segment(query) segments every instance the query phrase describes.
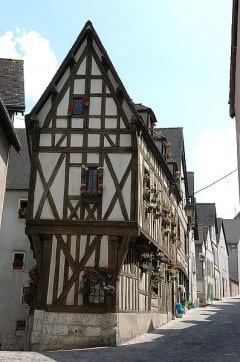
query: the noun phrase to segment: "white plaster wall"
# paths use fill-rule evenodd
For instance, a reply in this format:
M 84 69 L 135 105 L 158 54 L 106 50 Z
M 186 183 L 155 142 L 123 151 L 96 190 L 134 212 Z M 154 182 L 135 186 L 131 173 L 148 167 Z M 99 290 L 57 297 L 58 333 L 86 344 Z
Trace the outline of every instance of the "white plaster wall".
M 74 94 L 84 94 L 85 92 L 85 79 L 75 79 L 74 84 Z
M 92 69 L 91 71 L 92 75 L 101 75 L 101 73 L 98 66 L 97 65 L 95 60 L 92 56 Z
M 226 247 L 224 234 L 222 228 L 221 229 L 219 238 L 218 249 L 219 262 L 220 278 L 220 298 L 226 297 L 230 296 L 229 274 L 228 255 Z M 223 283 L 223 278 L 225 281 L 224 286 Z
M 57 115 L 60 116 L 58 115 L 62 116 L 66 116 L 68 113 L 69 97 L 69 89 L 67 89 L 67 90 L 59 104 L 57 108 Z
M 38 118 L 39 126 L 42 127 L 44 123 L 46 117 L 51 108 L 51 103 L 52 105 L 51 98 L 50 96 L 47 101 L 43 104 L 45 105 L 43 106 L 38 114 Z
M 25 233 L 25 221 L 22 219 L 18 219 L 18 213 L 19 199 L 27 199 L 27 191 L 7 191 L 5 196 L 3 218 L 2 223 L 2 227 L 0 231 L 0 292 L 0 314 L 1 318 L 0 327 L 0 342 L 2 345 L 2 349 L 11 350 L 19 349 L 23 348 L 24 336 L 24 332 L 15 332 L 17 320 L 27 320 L 28 312 L 28 307 L 20 305 L 22 286 L 28 286 L 28 271 L 35 263 L 28 239 Z M 23 271 L 12 271 L 13 251 L 21 251 L 25 253 L 25 262 Z
M 115 118 L 105 118 L 105 128 L 111 128 L 109 129 L 113 128 L 117 128 L 117 119 Z M 124 128 L 126 128 L 125 126 L 124 124 Z
M 105 112 L 106 116 L 113 115 L 111 116 L 117 115 L 117 107 L 115 102 L 114 99 L 109 97 L 110 98 L 106 98 L 106 105 Z
M 70 68 L 68 67 L 65 72 L 62 76 L 60 80 L 56 86 L 56 90 L 59 92 L 60 92 L 64 85 L 66 81 L 67 81 L 70 74 Z
M 1 125 L 0 128 L 0 176 L 0 226 L 1 224 L 2 214 L 4 199 L 6 182 L 6 178 L 8 162 L 9 152 L 9 145 L 6 139 L 5 134 L 1 128 Z
M 63 202 L 64 188 L 64 184 L 63 180 L 65 179 L 65 165 L 64 161 L 63 161 L 51 186 L 50 190 L 60 218 L 62 217 L 63 213 Z M 59 158 L 60 154 L 53 153 L 50 155 L 46 153 L 39 153 L 39 159 L 41 163 L 44 172 L 44 176 L 47 183 L 50 178 L 54 168 Z M 36 185 L 34 197 L 34 215 L 36 214 L 44 189 L 42 182 L 38 174 L 36 180 Z M 46 198 L 41 215 L 41 219 L 53 219 L 54 217 L 48 201 Z
M 80 57 L 81 56 L 83 51 L 87 44 L 87 40 L 84 40 L 83 42 L 76 53 L 75 56 L 76 61 L 78 61 Z M 84 60 L 81 64 L 81 65 L 77 74 L 83 75 L 84 73 L 85 75 L 85 69 L 86 68 L 82 69 L 82 67 L 81 67 L 84 62 Z
M 101 104 L 102 98 L 100 97 L 90 97 L 89 112 L 89 116 L 94 115 L 100 115 L 101 113 Z
M 102 80 L 100 79 L 92 79 L 91 82 L 91 93 L 101 93 L 102 91 Z
M 115 192 L 115 186 L 112 178 L 106 164 L 104 166 L 104 187 L 105 187 L 103 196 L 102 205 L 103 216 L 104 215 L 110 203 Z M 110 159 L 119 183 L 120 182 L 129 162 L 131 158 L 131 154 L 121 154 L 120 157 L 116 154 L 109 154 Z M 130 205 L 131 197 L 130 199 L 131 191 L 131 175 L 129 175 L 125 186 L 123 190 L 123 196 L 125 204 L 126 210 L 130 216 Z M 115 204 L 114 208 L 110 215 L 109 214 L 108 220 L 124 220 L 118 199 Z

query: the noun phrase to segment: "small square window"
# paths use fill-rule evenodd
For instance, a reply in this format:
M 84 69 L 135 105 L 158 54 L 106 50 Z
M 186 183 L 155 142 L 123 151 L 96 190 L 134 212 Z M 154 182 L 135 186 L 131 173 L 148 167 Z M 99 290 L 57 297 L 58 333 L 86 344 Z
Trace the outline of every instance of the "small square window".
M 25 331 L 26 327 L 26 321 L 20 321 L 22 320 L 18 321 L 17 320 L 16 327 L 16 331 Z
M 75 98 L 73 101 L 73 115 L 83 115 L 84 113 L 84 104 L 83 100 Z
M 12 266 L 13 270 L 21 270 L 19 271 L 23 270 L 24 264 L 24 256 L 25 256 L 23 252 L 14 252 L 13 257 L 13 262 Z
M 18 218 L 21 219 L 26 219 L 27 215 L 28 200 L 20 200 L 19 204 L 18 213 Z

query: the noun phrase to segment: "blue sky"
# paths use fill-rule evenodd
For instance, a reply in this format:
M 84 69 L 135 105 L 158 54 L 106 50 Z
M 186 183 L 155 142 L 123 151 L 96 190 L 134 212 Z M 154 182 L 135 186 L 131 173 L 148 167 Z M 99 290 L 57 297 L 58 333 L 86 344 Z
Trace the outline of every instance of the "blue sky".
M 236 163 L 235 124 L 229 116 L 228 104 L 232 2 L 228 0 L 157 0 L 139 1 L 90 0 L 86 1 L 72 0 L 66 1 L 44 0 L 37 2 L 26 0 L 9 0 L 1 4 L 0 43 L 0 57 L 22 57 L 25 61 L 25 82 L 27 114 L 38 99 L 75 40 L 87 20 L 91 20 L 120 77 L 133 101 L 152 107 L 157 117 L 159 127 L 183 127 L 184 131 L 187 163 L 188 171 L 195 171 L 195 189 L 198 190 L 235 169 Z M 237 185 L 237 173 L 233 175 L 197 195 L 197 202 L 216 202 L 218 217 L 232 218 L 239 209 Z

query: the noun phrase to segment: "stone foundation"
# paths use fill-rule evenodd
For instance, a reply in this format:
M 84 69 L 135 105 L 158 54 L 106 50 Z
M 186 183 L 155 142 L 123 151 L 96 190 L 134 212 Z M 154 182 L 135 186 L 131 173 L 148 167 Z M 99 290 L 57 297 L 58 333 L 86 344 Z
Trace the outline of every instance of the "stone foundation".
M 83 313 L 59 313 L 47 312 L 40 310 L 35 310 L 33 318 L 32 328 L 29 341 L 29 350 L 42 352 L 48 350 L 83 348 L 101 346 L 113 346 L 120 345 L 125 342 L 162 325 L 167 323 L 171 318 L 168 314 L 144 312 L 140 313 L 107 313 L 103 314 Z
M 116 345 L 116 334 L 117 314 L 100 314 L 66 313 L 59 313 L 47 312 L 40 310 L 35 310 L 34 317 L 30 339 L 30 350 L 38 351 L 79 348 L 101 346 L 112 346 Z

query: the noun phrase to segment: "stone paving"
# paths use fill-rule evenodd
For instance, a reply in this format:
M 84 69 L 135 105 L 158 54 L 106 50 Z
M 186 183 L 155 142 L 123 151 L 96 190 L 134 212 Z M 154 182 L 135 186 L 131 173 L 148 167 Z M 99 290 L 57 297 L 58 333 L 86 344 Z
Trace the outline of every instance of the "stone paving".
M 0 352 L 0 362 L 17 361 L 21 362 L 26 361 L 70 362 L 77 361 L 91 362 L 106 361 L 149 361 L 153 362 L 158 361 L 179 362 L 183 361 L 200 362 L 204 361 L 213 362 L 229 362 L 240 361 L 240 297 L 235 297 L 216 302 L 211 306 L 193 309 L 186 314 L 183 318 L 179 318 L 170 322 L 164 326 L 130 341 L 119 347 L 111 347 L 93 348 L 63 351 L 51 351 L 43 353 L 31 352 Z

